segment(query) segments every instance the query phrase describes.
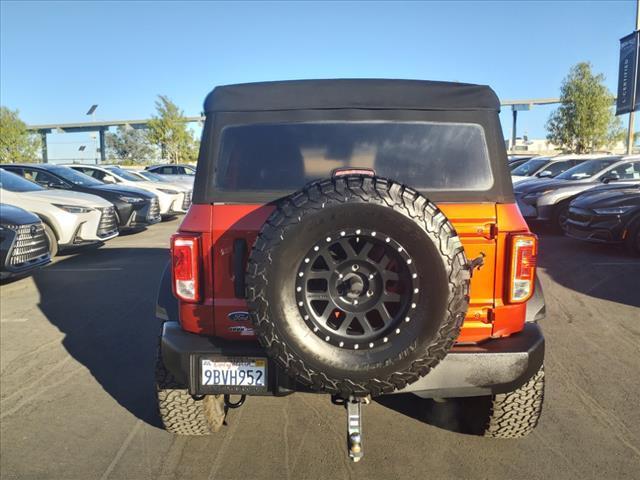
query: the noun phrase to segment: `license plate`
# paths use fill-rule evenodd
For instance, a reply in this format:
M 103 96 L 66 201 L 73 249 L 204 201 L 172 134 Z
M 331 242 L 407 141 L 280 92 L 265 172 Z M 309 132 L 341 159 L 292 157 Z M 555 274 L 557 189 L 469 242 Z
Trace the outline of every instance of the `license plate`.
M 264 388 L 267 382 L 266 359 L 243 359 L 238 360 L 224 359 L 201 359 L 201 385 L 207 387 L 251 387 Z

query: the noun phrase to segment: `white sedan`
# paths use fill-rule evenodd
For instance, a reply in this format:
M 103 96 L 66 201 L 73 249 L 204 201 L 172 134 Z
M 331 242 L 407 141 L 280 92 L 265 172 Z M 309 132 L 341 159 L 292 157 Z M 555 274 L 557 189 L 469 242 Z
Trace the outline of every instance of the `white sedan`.
M 127 185 L 143 189 L 154 193 L 158 196 L 160 208 L 160 213 L 163 218 L 171 217 L 179 213 L 183 213 L 187 211 L 190 205 L 191 199 L 186 188 L 177 185 L 166 183 L 156 183 L 143 180 L 127 171 L 117 166 L 104 166 L 73 164 L 69 164 L 68 166 L 76 170 L 106 183 L 113 183 Z
M 60 190 L 50 190 L 10 172 L 0 169 L 0 194 L 3 203 L 16 206 L 32 212 L 42 218 L 52 257 L 56 254 L 59 249 L 102 242 L 118 236 L 118 222 L 113 204 L 98 196 L 83 193 Z

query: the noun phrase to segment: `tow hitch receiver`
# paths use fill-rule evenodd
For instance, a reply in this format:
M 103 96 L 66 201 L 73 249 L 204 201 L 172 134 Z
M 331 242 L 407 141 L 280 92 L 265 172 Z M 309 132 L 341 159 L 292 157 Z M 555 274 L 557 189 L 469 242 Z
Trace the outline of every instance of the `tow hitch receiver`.
M 360 461 L 364 454 L 363 450 L 362 433 L 362 405 L 370 404 L 370 397 L 355 397 L 351 396 L 347 399 L 336 397 L 332 397 L 332 402 L 337 405 L 344 405 L 347 410 L 347 440 L 348 454 L 350 459 L 355 462 Z

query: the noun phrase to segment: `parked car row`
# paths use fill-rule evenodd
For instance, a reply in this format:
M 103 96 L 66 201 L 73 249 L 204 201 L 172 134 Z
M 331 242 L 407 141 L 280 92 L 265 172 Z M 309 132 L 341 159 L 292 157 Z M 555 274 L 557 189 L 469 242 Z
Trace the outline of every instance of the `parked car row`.
M 606 188 L 593 189 L 579 196 L 570 203 L 567 220 L 563 227 L 567 236 L 580 240 L 598 243 L 624 244 L 632 252 L 640 255 L 640 184 L 636 184 L 614 189 Z
M 512 176 L 516 198 L 522 215 L 529 221 L 546 223 L 574 238 L 591 242 L 624 243 L 633 251 L 640 253 L 640 156 L 591 155 L 581 156 L 564 155 L 553 157 L 535 157 L 513 169 Z
M 0 279 L 23 275 L 46 264 L 61 250 L 108 241 L 123 232 L 139 230 L 187 211 L 191 205 L 192 185 L 179 175 L 160 176 L 150 171 L 137 172 L 112 165 L 5 164 L 0 169 Z

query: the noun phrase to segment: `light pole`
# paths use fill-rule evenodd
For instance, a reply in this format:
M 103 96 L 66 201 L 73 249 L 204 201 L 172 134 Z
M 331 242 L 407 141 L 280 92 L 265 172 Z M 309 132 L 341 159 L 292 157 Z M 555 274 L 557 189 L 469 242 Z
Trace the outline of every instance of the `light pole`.
M 80 152 L 84 152 L 86 148 L 86 145 L 81 145 L 80 147 L 79 145 L 78 151 Z M 73 162 L 74 163 L 76 163 L 75 159 Z
M 634 106 L 632 104 L 632 108 L 629 114 L 628 132 L 627 145 L 627 154 L 630 155 L 633 153 L 634 133 L 634 127 L 635 113 L 633 109 Z M 640 0 L 636 0 L 636 20 L 635 31 L 640 30 Z M 640 72 L 636 72 L 636 75 L 640 75 Z M 636 64 L 638 63 L 636 58 Z M 638 95 L 637 91 L 635 95 Z
M 98 106 L 97 104 L 93 104 L 87 112 L 86 115 L 92 117 L 92 122 L 95 122 L 95 112 Z M 94 141 L 94 147 L 93 152 L 95 164 L 98 164 L 97 149 L 97 145 L 95 133 L 91 133 Z

